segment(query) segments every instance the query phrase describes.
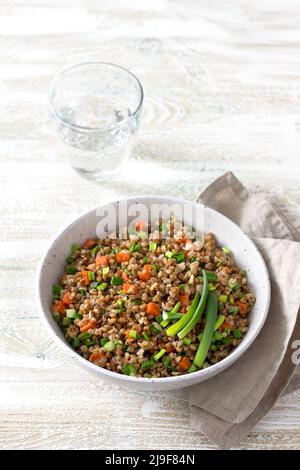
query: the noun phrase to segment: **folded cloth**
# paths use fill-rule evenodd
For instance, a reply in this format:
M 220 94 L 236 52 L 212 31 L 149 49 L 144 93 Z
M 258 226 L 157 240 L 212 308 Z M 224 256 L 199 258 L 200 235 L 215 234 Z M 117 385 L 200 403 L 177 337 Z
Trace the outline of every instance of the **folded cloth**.
M 300 223 L 289 218 L 280 204 L 273 198 L 261 192 L 250 193 L 241 184 L 232 173 L 226 173 L 211 184 L 196 200 L 222 213 L 238 224 L 253 240 L 258 247 L 267 265 L 271 280 L 271 302 L 268 316 L 264 326 L 255 341 L 241 358 L 221 374 L 205 382 L 190 388 L 191 427 L 204 433 L 221 448 L 229 448 L 237 444 L 270 409 L 287 386 L 294 373 L 299 355 L 296 348 L 300 347 L 296 340 L 300 340 L 300 315 L 299 311 L 300 301 Z M 300 384 L 298 379 L 290 389 L 295 390 Z

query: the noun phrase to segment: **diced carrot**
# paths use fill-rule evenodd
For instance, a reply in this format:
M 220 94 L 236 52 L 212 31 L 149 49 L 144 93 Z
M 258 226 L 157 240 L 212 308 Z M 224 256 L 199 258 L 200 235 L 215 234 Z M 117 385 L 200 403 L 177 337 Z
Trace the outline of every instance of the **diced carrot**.
M 102 352 L 95 352 L 90 355 L 89 360 L 89 361 L 94 362 L 95 362 L 101 359 L 106 355 L 104 351 L 100 351 Z
M 84 247 L 88 249 L 91 249 L 96 246 L 97 242 L 96 240 L 92 239 L 87 239 L 84 244 Z
M 190 367 L 191 363 L 190 359 L 186 356 L 183 356 L 179 363 L 179 367 L 183 370 L 185 371 L 186 370 Z
M 181 313 L 185 314 L 187 311 L 187 306 L 184 306 L 180 308 L 180 313 Z
M 187 306 L 189 303 L 189 295 L 187 294 L 182 294 L 181 296 L 180 294 L 179 300 L 182 306 Z
M 71 303 L 70 292 L 67 291 L 64 295 L 63 298 L 63 302 L 67 305 L 69 306 Z
M 94 328 L 95 324 L 95 321 L 90 320 L 89 322 L 81 326 L 80 325 L 80 330 L 81 332 L 85 332 L 89 330 L 90 329 Z
M 126 282 L 126 280 L 127 282 L 129 278 L 127 274 L 121 270 L 118 272 L 119 276 L 123 279 L 122 280 Z
M 61 314 L 64 313 L 65 309 L 65 305 L 63 301 L 61 300 L 57 301 L 54 305 L 54 309 Z
M 145 223 L 142 221 L 138 221 L 135 223 L 135 227 L 136 231 L 142 231 L 145 226 Z
M 236 301 L 237 306 L 240 308 L 241 313 L 243 317 L 245 317 L 247 313 L 247 304 L 243 303 L 238 300 L 239 301 Z
M 136 294 L 138 290 L 138 287 L 136 285 L 129 283 L 124 283 L 123 286 L 123 290 L 124 294 Z
M 226 321 L 225 321 L 221 324 L 220 329 L 222 331 L 223 331 L 228 328 L 230 329 L 232 328 L 232 324 Z
M 144 266 L 141 272 L 138 272 L 139 279 L 145 282 L 149 280 L 150 279 L 152 275 L 151 270 L 152 272 L 152 268 L 151 265 L 144 265 Z
M 95 263 L 96 261 L 96 266 L 105 267 L 109 266 L 108 265 L 108 260 L 106 255 L 99 255 L 99 253 L 96 257 Z
M 155 302 L 151 302 L 147 304 L 147 308 L 146 310 L 147 314 L 154 316 L 159 316 L 160 312 L 159 308 Z
M 90 281 L 88 275 L 88 271 L 81 271 L 82 279 L 83 277 L 84 283 L 85 285 L 89 285 Z
M 117 254 L 116 258 L 118 263 L 128 262 L 130 260 L 131 256 L 129 253 L 126 252 L 122 252 L 122 251 L 118 253 Z

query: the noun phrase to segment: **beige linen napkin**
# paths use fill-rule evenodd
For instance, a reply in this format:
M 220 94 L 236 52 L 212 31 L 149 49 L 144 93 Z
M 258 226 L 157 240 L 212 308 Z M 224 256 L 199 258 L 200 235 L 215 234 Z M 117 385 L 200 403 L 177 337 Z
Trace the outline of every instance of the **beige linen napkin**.
M 289 383 L 296 367 L 292 360 L 292 355 L 297 350 L 292 347 L 294 340 L 300 340 L 300 323 L 297 319 L 300 303 L 300 224 L 289 219 L 281 206 L 272 198 L 262 193 L 249 193 L 241 184 L 232 173 L 227 173 L 215 181 L 199 196 L 197 200 L 215 209 L 235 221 L 247 234 L 251 236 L 263 255 L 268 268 L 271 279 L 272 298 L 268 317 L 261 332 L 253 344 L 239 360 L 221 374 L 201 384 L 190 388 L 191 426 L 207 435 L 221 448 L 229 448 L 236 444 L 266 414 Z M 290 390 L 294 390 L 299 384 L 298 380 Z

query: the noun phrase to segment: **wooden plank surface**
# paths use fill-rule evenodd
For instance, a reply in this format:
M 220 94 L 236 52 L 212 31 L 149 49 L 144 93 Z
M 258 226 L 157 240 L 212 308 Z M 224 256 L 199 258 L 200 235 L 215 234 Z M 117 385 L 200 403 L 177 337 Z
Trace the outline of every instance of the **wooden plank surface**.
M 300 192 L 299 188 L 300 108 L 299 78 L 300 74 L 300 6 L 297 0 L 214 1 L 208 0 L 163 1 L 95 0 L 1 0 L 0 5 L 0 155 L 1 159 L 0 190 L 1 237 L 0 256 L 0 448 L 100 448 L 104 449 L 137 448 L 215 448 L 206 437 L 190 428 L 186 391 L 163 393 L 135 393 L 107 385 L 82 369 L 53 344 L 37 310 L 34 297 L 34 286 L 37 265 L 51 238 L 67 221 L 102 202 L 121 196 L 152 193 L 178 195 L 193 199 L 208 183 L 225 171 L 232 170 L 250 188 L 262 187 L 290 204 L 292 214 L 300 215 Z M 95 184 L 80 178 L 65 160 L 66 150 L 57 137 L 47 110 L 47 89 L 54 74 L 67 65 L 89 60 L 110 61 L 128 67 L 141 79 L 145 92 L 144 113 L 134 152 L 134 161 L 121 179 Z M 300 391 L 291 395 L 281 398 L 276 405 L 240 444 L 241 449 L 300 449 Z

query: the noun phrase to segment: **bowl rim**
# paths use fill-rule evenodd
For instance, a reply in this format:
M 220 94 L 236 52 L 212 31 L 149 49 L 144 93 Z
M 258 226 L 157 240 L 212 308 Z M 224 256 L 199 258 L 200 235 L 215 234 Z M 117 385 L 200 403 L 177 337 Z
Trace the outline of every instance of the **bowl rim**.
M 139 196 L 122 197 L 112 201 L 107 201 L 93 209 L 81 214 L 65 225 L 51 240 L 38 266 L 36 281 L 36 295 L 37 303 L 43 319 L 55 341 L 74 359 L 95 374 L 106 376 L 111 379 L 118 380 L 120 385 L 139 384 L 149 385 L 154 384 L 164 384 L 164 386 L 181 383 L 182 387 L 188 385 L 189 377 L 193 383 L 200 382 L 209 379 L 230 366 L 241 357 L 254 342 L 261 330 L 266 320 L 269 311 L 271 296 L 271 285 L 269 273 L 264 259 L 259 250 L 251 238 L 233 221 L 221 213 L 200 202 L 192 201 L 186 199 L 170 196 L 143 195 Z M 53 327 L 53 322 L 51 316 L 51 312 L 47 313 L 45 307 L 42 296 L 42 285 L 43 269 L 46 264 L 49 253 L 53 247 L 68 230 L 93 214 L 97 209 L 110 204 L 117 204 L 124 201 L 131 202 L 135 202 L 143 199 L 152 200 L 168 199 L 171 202 L 182 204 L 190 203 L 203 206 L 207 210 L 211 211 L 239 230 L 252 246 L 262 265 L 266 278 L 266 303 L 265 308 L 260 317 L 260 321 L 256 323 L 250 337 L 248 337 L 247 341 L 241 342 L 239 346 L 226 357 L 217 363 L 206 368 L 189 374 L 184 374 L 176 376 L 155 378 L 133 377 L 114 372 L 96 365 L 86 359 L 79 354 L 63 339 L 59 335 Z

